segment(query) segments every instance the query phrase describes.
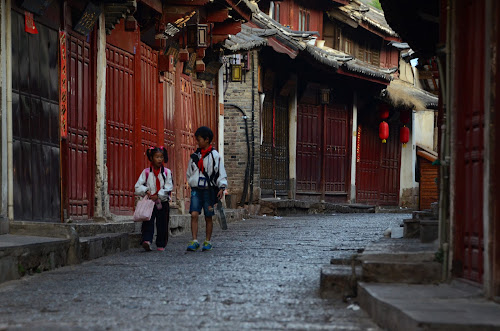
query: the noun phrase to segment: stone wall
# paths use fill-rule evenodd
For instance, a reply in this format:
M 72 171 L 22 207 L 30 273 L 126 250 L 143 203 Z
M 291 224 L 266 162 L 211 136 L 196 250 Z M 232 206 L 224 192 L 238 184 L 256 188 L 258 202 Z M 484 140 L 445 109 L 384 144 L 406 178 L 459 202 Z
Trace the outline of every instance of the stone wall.
M 250 146 L 250 157 L 252 152 L 252 89 L 254 97 L 254 178 L 254 186 L 253 203 L 257 202 L 260 198 L 260 140 L 261 136 L 260 125 L 260 105 L 258 89 L 258 53 L 253 51 L 253 64 L 250 70 L 245 72 L 243 82 L 234 82 L 224 83 L 224 160 L 226 169 L 228 176 L 228 192 L 227 201 L 230 207 L 234 208 L 240 203 L 244 187 L 245 176 L 245 172 L 248 160 L 247 136 L 245 130 L 245 121 L 243 112 L 246 116 L 246 121 L 248 129 L 248 138 Z M 252 69 L 254 72 L 254 85 L 252 88 Z M 243 113 L 239 110 L 230 104 L 240 107 Z M 247 201 L 249 198 L 249 193 L 247 193 Z M 248 191 L 250 193 L 250 184 Z

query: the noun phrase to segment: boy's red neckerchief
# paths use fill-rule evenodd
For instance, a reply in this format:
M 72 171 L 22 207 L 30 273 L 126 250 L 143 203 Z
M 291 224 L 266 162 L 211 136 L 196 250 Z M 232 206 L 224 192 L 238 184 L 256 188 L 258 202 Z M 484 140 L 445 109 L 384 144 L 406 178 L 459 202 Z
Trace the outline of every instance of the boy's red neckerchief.
M 207 149 L 201 150 L 201 157 L 199 161 L 198 162 L 198 167 L 203 174 L 204 168 L 203 160 L 206 155 L 212 151 L 212 146 L 210 145 Z

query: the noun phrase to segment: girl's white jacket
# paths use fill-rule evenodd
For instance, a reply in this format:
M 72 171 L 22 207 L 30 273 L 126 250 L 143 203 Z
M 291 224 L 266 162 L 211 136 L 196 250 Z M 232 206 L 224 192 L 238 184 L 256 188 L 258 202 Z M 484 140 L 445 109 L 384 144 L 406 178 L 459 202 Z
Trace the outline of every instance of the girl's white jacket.
M 203 160 L 204 168 L 210 177 L 215 171 L 215 173 L 219 172 L 219 176 L 216 181 L 217 188 L 226 187 L 227 189 L 227 176 L 224 165 L 223 160 L 220 155 L 216 150 L 211 150 L 212 155 L 207 155 Z M 199 178 L 202 177 L 206 177 L 200 171 L 197 165 L 191 158 L 188 165 L 187 174 L 188 184 L 193 188 L 198 188 Z M 201 159 L 201 152 L 197 154 Z
M 145 196 L 147 191 L 149 191 L 151 195 L 158 193 L 158 197 L 159 197 L 161 201 L 169 201 L 169 193 L 173 190 L 173 186 L 172 173 L 170 169 L 164 167 L 164 172 L 166 180 L 164 180 L 161 171 L 158 176 L 161 186 L 159 190 L 157 190 L 156 185 L 156 180 L 154 172 L 152 169 L 147 168 L 149 172 L 148 178 L 146 178 L 146 169 L 143 170 L 135 186 L 135 194 L 141 196 Z

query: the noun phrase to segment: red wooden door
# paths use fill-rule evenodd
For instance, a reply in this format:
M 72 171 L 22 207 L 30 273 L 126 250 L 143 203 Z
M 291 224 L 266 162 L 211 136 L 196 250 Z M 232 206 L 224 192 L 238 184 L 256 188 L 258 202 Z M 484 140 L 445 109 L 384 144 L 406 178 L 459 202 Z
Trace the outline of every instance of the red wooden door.
M 163 120 L 164 140 L 163 145 L 167 148 L 169 159 L 167 166 L 174 173 L 182 173 L 184 170 L 177 167 L 175 152 L 175 136 L 176 132 L 174 115 L 176 106 L 175 99 L 175 73 L 167 73 L 165 75 L 166 80 L 163 84 Z M 177 181 L 174 181 L 175 188 L 171 198 L 176 199 L 178 187 Z
M 484 21 L 485 2 L 481 1 L 464 0 L 457 3 L 457 38 L 455 94 L 456 114 L 457 123 L 455 140 L 456 154 L 455 196 L 454 207 L 456 226 L 455 259 L 454 263 L 456 272 L 463 277 L 476 282 L 482 282 L 484 269 L 483 255 L 484 251 L 483 232 L 483 192 L 484 142 L 484 44 L 484 24 L 477 24 Z M 464 70 L 462 69 L 474 62 L 474 70 Z
M 321 175 L 322 163 L 325 167 L 325 193 L 346 193 L 349 167 L 349 133 L 350 117 L 348 108 L 345 104 L 325 107 L 317 105 L 299 104 L 298 111 L 297 163 L 297 192 L 302 193 L 320 193 L 324 190 L 321 186 Z
M 401 145 L 399 139 L 399 124 L 397 121 L 389 122 L 389 137 L 384 145 L 379 138 L 378 131 L 379 121 L 376 117 L 366 113 L 360 112 L 358 129 L 359 149 L 357 152 L 356 169 L 356 199 L 358 203 L 364 203 L 378 205 L 399 205 L 400 175 Z
M 178 130 L 181 140 L 181 146 L 176 147 L 181 149 L 181 159 L 175 161 L 185 173 L 191 154 L 195 151 L 197 147 L 194 135 L 196 129 L 195 127 L 193 89 L 191 78 L 181 74 L 181 88 L 180 113 L 178 114 L 181 124 Z M 184 195 L 183 197 L 187 207 L 190 200 L 190 188 L 187 182 L 186 176 L 185 175 L 181 177 L 184 179 L 182 183 L 183 187 L 182 191 Z
M 217 148 L 218 140 L 218 116 L 216 94 L 215 88 L 211 82 L 208 86 L 201 81 L 197 80 L 193 80 L 194 113 L 194 130 L 201 126 L 206 126 L 212 129 L 214 136 L 212 145 Z
M 345 105 L 337 105 L 326 108 L 326 121 L 324 122 L 325 138 L 324 148 L 325 166 L 325 193 L 347 193 L 347 184 L 348 174 L 350 167 L 349 149 L 350 144 L 349 133 L 350 119 L 348 107 Z
M 158 53 L 146 45 L 141 42 L 141 93 L 140 97 L 141 107 L 140 111 L 141 125 L 141 144 L 140 149 L 146 151 L 149 147 L 158 145 L 159 125 L 159 105 L 158 86 L 159 82 L 158 61 Z M 138 163 L 144 165 L 141 168 L 149 166 L 149 163 L 146 157 L 142 157 L 142 162 Z
M 95 65 L 91 45 L 86 39 L 77 34 L 69 33 L 67 37 L 68 101 L 68 179 L 69 214 L 72 219 L 88 219 L 93 216 L 95 172 L 95 124 Z
M 303 104 L 299 104 L 297 123 L 298 121 L 297 140 L 297 192 L 306 193 L 320 192 L 321 168 L 321 130 L 322 116 L 321 107 L 316 105 Z
M 108 191 L 110 199 L 110 209 L 114 214 L 130 213 L 134 206 L 134 188 L 136 177 L 134 154 L 134 107 L 135 103 L 134 64 L 134 55 L 108 44 L 106 50 L 107 63 L 106 84 L 106 122 L 108 181 Z

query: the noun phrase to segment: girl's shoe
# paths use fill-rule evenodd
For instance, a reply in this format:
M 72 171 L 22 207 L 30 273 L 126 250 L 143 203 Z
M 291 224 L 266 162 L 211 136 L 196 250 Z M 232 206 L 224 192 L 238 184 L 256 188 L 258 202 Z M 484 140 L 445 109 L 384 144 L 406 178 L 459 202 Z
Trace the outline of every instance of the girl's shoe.
M 203 244 L 202 249 L 202 251 L 208 251 L 212 250 L 212 246 L 211 242 L 207 241 L 206 240 Z
M 157 251 L 165 251 L 165 248 L 163 247 L 157 247 Z
M 146 250 L 144 251 L 149 251 L 153 250 L 151 248 L 151 243 L 149 241 L 145 241 L 142 243 L 142 247 Z
M 200 245 L 198 242 L 199 241 L 190 241 L 190 242 L 187 248 L 187 251 L 195 251 L 199 249 Z

